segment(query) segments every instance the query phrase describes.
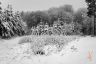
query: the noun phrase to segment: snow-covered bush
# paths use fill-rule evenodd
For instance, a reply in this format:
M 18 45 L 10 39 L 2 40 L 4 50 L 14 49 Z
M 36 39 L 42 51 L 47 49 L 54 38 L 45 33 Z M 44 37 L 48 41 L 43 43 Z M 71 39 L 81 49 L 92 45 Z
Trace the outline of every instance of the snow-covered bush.
M 50 36 L 46 35 L 48 36 L 42 35 L 44 36 L 28 36 L 21 38 L 21 41 L 20 39 L 19 44 L 23 45 L 22 44 L 30 43 L 30 48 L 33 53 L 33 55 L 38 55 L 36 54 L 44 55 L 49 53 L 50 55 L 50 52 L 54 53 L 52 52 L 56 53 L 54 52 L 60 52 L 67 43 L 68 45 L 68 42 L 72 42 L 70 41 L 77 39 L 75 38 L 79 38 L 75 36 Z

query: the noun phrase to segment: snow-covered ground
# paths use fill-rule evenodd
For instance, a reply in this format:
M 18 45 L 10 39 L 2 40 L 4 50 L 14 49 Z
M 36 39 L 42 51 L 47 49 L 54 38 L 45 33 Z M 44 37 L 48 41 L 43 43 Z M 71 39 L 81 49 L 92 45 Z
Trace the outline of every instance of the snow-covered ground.
M 17 38 L 12 40 L 6 41 L 8 40 L 4 41 L 1 41 L 0 44 L 0 64 L 96 64 L 96 38 L 94 37 L 95 38 L 91 37 L 85 37 L 81 38 L 81 39 L 70 42 L 69 44 L 65 46 L 63 50 L 59 53 L 54 54 L 47 56 L 42 56 L 36 55 L 38 56 L 33 56 L 30 54 L 30 50 L 29 47 L 30 49 L 30 45 L 29 43 L 21 45 L 16 42 L 18 42 L 20 38 Z

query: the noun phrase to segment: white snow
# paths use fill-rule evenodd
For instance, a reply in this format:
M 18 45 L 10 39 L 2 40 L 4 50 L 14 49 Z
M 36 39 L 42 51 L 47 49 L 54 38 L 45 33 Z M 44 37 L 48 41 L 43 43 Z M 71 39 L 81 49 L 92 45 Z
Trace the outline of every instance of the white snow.
M 30 51 L 29 49 L 29 53 L 27 53 L 29 48 L 30 48 L 30 47 L 29 43 L 26 43 L 22 45 L 17 44 L 18 40 L 19 40 L 19 38 L 8 41 L 3 42 L 5 41 L 0 42 L 0 64 L 96 64 L 96 37 L 92 38 L 94 37 L 84 37 L 79 40 L 76 40 L 71 42 L 67 45 L 65 46 L 63 50 L 59 53 L 54 54 L 47 56 L 38 56 L 40 55 L 36 56 L 32 56 L 30 53 L 29 55 Z M 56 49 L 55 47 L 52 48 Z M 49 47 L 45 48 L 48 49 L 48 48 Z M 14 42 L 15 42 L 17 43 L 13 43 Z

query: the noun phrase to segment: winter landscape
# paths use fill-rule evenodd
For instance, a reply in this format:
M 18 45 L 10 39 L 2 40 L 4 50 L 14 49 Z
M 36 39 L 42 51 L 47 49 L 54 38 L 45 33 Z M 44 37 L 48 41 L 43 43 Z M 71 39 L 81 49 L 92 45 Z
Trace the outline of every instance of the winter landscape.
M 0 64 L 96 64 L 96 24 L 95 26 L 96 18 L 96 0 L 53 0 L 39 0 L 41 1 L 35 0 L 0 0 Z

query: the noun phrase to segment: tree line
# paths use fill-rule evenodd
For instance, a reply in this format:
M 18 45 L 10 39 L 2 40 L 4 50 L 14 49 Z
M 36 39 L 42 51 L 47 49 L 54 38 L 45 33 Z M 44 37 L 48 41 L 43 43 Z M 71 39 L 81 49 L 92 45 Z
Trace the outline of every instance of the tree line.
M 93 30 L 93 25 L 95 27 L 95 26 L 93 22 L 94 20 L 94 18 L 89 16 L 93 14 L 90 14 L 90 6 L 87 10 L 87 8 L 80 8 L 76 11 L 75 12 L 72 6 L 73 5 L 65 5 L 58 7 L 54 7 L 49 9 L 45 11 L 33 11 L 23 12 L 25 11 L 19 12 L 15 12 L 12 10 L 12 6 L 10 5 L 9 4 L 7 8 L 3 10 L 1 6 L 0 7 L 0 31 L 1 29 L 0 33 L 0 37 L 3 38 L 10 38 L 15 36 L 19 36 L 28 35 L 28 33 L 30 33 L 29 35 L 35 32 L 39 33 L 40 34 L 44 33 L 48 33 L 48 35 L 51 30 L 51 34 L 57 33 L 57 32 L 61 34 L 61 33 L 65 35 L 92 35 L 94 31 L 94 33 L 96 29 L 94 27 L 94 30 Z M 46 23 L 48 27 L 47 32 L 46 30 Z M 89 2 L 90 4 L 90 1 L 86 2 L 88 3 Z M 42 25 L 41 27 L 39 26 Z
M 21 16 L 24 22 L 26 22 L 28 30 L 29 29 L 31 29 L 33 27 L 37 27 L 40 22 L 42 22 L 44 24 L 48 23 L 48 24 L 51 28 L 58 20 L 59 18 L 59 21 L 62 21 L 62 26 L 64 23 L 64 26 L 66 22 L 67 26 L 69 24 L 74 24 L 74 31 L 75 35 L 80 35 L 82 33 L 84 35 L 91 35 L 92 33 L 93 22 L 92 24 L 93 20 L 93 18 L 88 17 L 87 14 L 88 11 L 87 8 L 81 8 L 76 11 L 74 11 L 73 7 L 70 5 L 63 5 L 65 6 L 61 6 L 57 8 L 56 7 L 48 9 L 47 11 L 38 11 L 26 12 L 22 11 L 21 14 Z

